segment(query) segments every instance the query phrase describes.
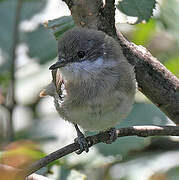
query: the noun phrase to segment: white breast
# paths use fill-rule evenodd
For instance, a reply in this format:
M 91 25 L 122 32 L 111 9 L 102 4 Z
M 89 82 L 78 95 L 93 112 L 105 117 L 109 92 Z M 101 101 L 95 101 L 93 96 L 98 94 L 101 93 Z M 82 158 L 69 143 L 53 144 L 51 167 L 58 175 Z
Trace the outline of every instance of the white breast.
M 85 106 L 81 106 L 70 108 L 66 111 L 68 111 L 66 120 L 77 124 L 81 126 L 84 130 L 93 131 L 100 131 L 108 129 L 112 127 L 114 127 L 126 117 L 131 110 L 133 102 L 124 93 L 118 92 L 112 92 L 111 91 L 112 95 L 106 95 L 106 98 L 103 99 L 103 102 L 100 107 L 96 106 L 91 106 L 87 104 Z M 99 99 L 96 100 L 99 102 Z M 93 103 L 92 101 L 91 104 Z
M 60 68 L 60 72 L 62 75 L 64 79 L 64 80 L 69 81 L 75 82 L 76 81 L 83 80 L 87 80 L 88 78 L 95 77 L 100 71 L 102 69 L 106 67 L 110 67 L 118 65 L 117 64 L 117 62 L 113 60 L 105 62 L 104 59 L 100 58 L 98 58 L 98 59 L 92 62 L 93 61 L 86 60 L 81 62 L 77 62 L 69 63 L 69 64 L 62 68 Z

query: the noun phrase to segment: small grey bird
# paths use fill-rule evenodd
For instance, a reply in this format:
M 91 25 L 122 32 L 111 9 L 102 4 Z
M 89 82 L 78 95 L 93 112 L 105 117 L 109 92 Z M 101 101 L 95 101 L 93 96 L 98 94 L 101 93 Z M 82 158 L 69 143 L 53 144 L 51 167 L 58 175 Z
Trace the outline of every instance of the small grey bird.
M 111 37 L 100 31 L 77 27 L 68 31 L 60 38 L 58 48 L 58 61 L 49 68 L 52 72 L 53 76 L 53 81 L 41 92 L 41 96 L 48 95 L 53 96 L 56 108 L 62 118 L 74 124 L 77 131 L 78 138 L 77 140 L 80 145 L 80 151 L 77 152 L 80 153 L 84 150 L 88 152 L 88 145 L 85 141 L 84 136 L 79 130 L 77 125 L 80 125 L 84 130 L 91 131 L 104 131 L 113 128 L 127 116 L 131 110 L 134 101 L 134 97 L 136 90 L 136 83 L 134 71 L 131 65 L 127 61 L 122 52 L 120 45 Z

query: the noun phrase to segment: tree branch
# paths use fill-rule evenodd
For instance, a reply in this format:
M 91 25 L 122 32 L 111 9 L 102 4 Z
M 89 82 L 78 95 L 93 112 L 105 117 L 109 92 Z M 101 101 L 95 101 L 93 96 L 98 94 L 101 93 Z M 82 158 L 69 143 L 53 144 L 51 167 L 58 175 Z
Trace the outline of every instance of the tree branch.
M 117 137 L 134 136 L 144 137 L 153 136 L 169 136 L 167 135 L 174 136 L 179 136 L 179 126 L 135 126 L 131 127 L 128 127 L 124 128 L 116 129 L 116 133 Z M 71 144 L 66 146 L 54 152 L 39 160 L 34 163 L 29 167 L 20 172 L 21 176 L 28 176 L 43 167 L 47 165 L 53 161 L 58 159 L 71 153 L 76 151 L 80 148 L 78 143 L 73 143 Z M 110 139 L 110 135 L 109 131 L 107 131 L 95 135 L 86 137 L 86 139 L 90 147 L 96 144 L 103 142 L 105 142 Z
M 99 30 L 103 31 L 109 35 L 115 38 L 116 36 L 115 19 L 115 0 L 105 0 L 105 6 L 104 4 L 102 10 L 101 8 L 101 13 L 99 18 L 100 18 L 101 23 L 99 23 L 98 28 Z
M 128 62 L 134 66 L 136 74 L 136 78 L 139 86 L 139 90 L 143 93 L 156 105 L 172 120 L 177 124 L 179 124 L 179 79 L 170 72 L 155 58 L 144 48 L 126 40 L 120 32 L 116 35 L 115 22 L 114 17 L 115 13 L 114 0 L 106 0 L 105 6 L 101 0 L 62 0 L 69 6 L 74 20 L 77 25 L 89 28 L 101 30 L 113 37 L 119 42 L 122 48 L 125 57 L 127 58 Z

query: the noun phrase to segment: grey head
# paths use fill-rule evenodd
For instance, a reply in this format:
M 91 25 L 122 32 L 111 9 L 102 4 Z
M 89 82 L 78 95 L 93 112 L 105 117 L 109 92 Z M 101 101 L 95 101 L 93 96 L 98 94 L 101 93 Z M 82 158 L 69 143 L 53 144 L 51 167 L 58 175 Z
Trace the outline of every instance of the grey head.
M 58 48 L 58 61 L 49 68 L 50 69 L 52 70 L 58 68 L 63 67 L 70 63 L 78 62 L 89 61 L 93 62 L 94 61 L 100 57 L 104 59 L 109 59 L 108 55 L 109 56 L 113 56 L 109 58 L 111 59 L 115 59 L 115 56 L 119 56 L 119 50 L 120 52 L 119 45 L 112 38 L 108 36 L 104 33 L 100 31 L 89 29 L 77 27 L 68 31 L 59 39 Z

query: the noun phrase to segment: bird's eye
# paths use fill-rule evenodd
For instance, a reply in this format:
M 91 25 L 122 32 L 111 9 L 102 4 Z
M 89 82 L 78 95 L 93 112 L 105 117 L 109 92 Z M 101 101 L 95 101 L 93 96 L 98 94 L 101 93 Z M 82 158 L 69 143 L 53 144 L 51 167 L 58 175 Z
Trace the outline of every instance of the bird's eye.
M 83 58 L 85 56 L 85 52 L 83 51 L 78 51 L 77 55 L 78 55 L 79 58 Z

